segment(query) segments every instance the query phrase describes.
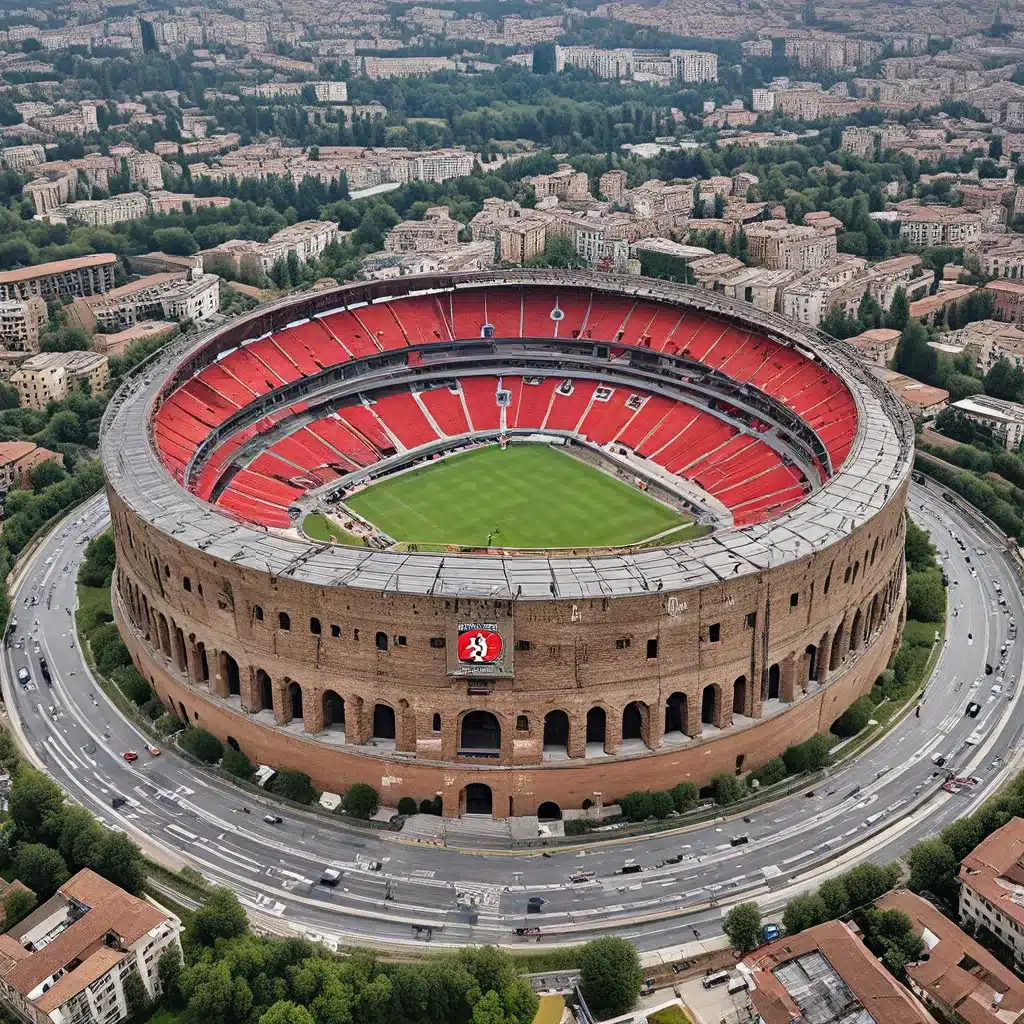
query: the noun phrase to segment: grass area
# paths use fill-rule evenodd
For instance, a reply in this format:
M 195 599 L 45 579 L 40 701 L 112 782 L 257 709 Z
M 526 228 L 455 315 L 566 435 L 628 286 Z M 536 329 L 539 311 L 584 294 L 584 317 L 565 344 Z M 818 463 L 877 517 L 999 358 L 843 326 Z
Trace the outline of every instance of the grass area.
M 630 545 L 687 522 L 684 516 L 630 486 L 545 444 L 519 444 L 502 451 L 496 446 L 477 449 L 368 487 L 348 500 L 349 507 L 397 540 L 422 544 L 482 546 L 494 546 L 522 548 L 561 548 Z
M 302 523 L 302 529 L 311 539 L 326 542 L 363 546 L 363 540 L 340 526 L 335 521 L 320 513 L 311 513 L 305 517 Z
M 77 589 L 79 602 L 78 615 L 81 622 L 90 624 L 96 622 L 99 617 L 106 616 L 108 621 L 112 615 L 111 592 L 109 588 L 97 588 L 79 585 Z
M 681 1007 L 677 1006 L 670 1006 L 647 1016 L 649 1024 L 692 1024 L 691 1019 Z
M 560 995 L 546 995 L 540 997 L 538 1008 L 532 1024 L 559 1024 L 565 1007 L 565 999 Z
M 179 1013 L 163 1008 L 161 1008 L 149 1018 L 146 1024 L 179 1024 L 181 1017 Z

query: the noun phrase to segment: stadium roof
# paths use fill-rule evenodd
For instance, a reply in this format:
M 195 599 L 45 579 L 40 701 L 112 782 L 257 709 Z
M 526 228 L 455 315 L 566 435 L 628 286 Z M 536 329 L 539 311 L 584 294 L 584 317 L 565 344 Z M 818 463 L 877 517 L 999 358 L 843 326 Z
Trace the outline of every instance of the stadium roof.
M 679 304 L 754 324 L 774 339 L 816 354 L 851 389 L 858 411 L 858 434 L 849 456 L 830 481 L 796 507 L 773 520 L 742 528 L 726 529 L 681 544 L 624 554 L 577 556 L 491 556 L 380 551 L 304 541 L 242 523 L 184 490 L 160 461 L 149 438 L 150 410 L 175 366 L 194 358 L 225 329 L 208 334 L 187 349 L 177 346 L 130 378 L 111 402 L 105 416 L 101 449 L 108 481 L 129 508 L 177 540 L 227 562 L 321 586 L 351 587 L 422 596 L 538 600 L 603 598 L 688 589 L 763 571 L 830 546 L 878 513 L 911 472 L 914 430 L 904 407 L 884 385 L 869 374 L 852 349 L 804 326 L 709 291 L 668 282 L 589 271 L 510 270 L 485 273 L 426 275 L 379 283 L 397 295 L 426 289 L 519 286 L 580 287 Z M 265 332 L 268 320 L 281 327 L 306 315 L 315 300 L 326 310 L 344 305 L 347 293 L 368 287 L 364 282 L 262 308 L 253 314 L 253 337 Z

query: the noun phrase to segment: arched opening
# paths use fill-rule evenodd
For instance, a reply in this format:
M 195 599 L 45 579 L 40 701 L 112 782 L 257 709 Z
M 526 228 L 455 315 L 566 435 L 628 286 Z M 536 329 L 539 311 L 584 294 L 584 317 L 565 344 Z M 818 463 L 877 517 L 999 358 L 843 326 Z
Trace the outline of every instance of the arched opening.
M 606 733 L 606 713 L 604 707 L 596 706 L 588 710 L 586 721 L 586 744 L 599 744 L 604 748 Z
M 373 729 L 372 738 L 377 739 L 394 740 L 396 736 L 395 712 L 389 705 L 379 703 L 374 706 L 373 717 Z
M 181 717 L 185 724 L 188 725 L 189 721 L 188 713 L 183 703 L 179 701 L 178 706 L 180 710 Z
M 171 651 L 170 638 L 167 620 L 163 613 L 158 613 L 159 642 L 161 650 L 167 657 L 171 657 Z
M 256 673 L 256 680 L 257 698 L 259 702 L 259 711 L 273 709 L 273 687 L 271 678 L 263 669 L 258 669 Z
M 209 682 L 209 663 L 205 643 L 200 641 L 196 644 L 197 664 L 200 682 Z
M 223 669 L 227 679 L 229 695 L 240 695 L 240 680 L 239 667 L 237 661 L 229 654 L 224 652 L 224 662 Z
M 174 658 L 178 671 L 184 675 L 187 675 L 187 661 L 185 639 L 183 631 L 179 626 L 175 625 L 174 630 Z
M 303 717 L 302 692 L 301 686 L 297 682 L 293 682 L 288 685 L 286 693 L 286 704 L 290 711 L 291 718 L 301 720 Z
M 554 710 L 547 713 L 544 720 L 543 745 L 545 751 L 552 752 L 566 752 L 569 740 L 569 719 L 567 713 L 561 710 Z
M 828 675 L 828 663 L 830 659 L 830 640 L 829 633 L 827 632 L 822 635 L 817 648 L 819 653 L 816 656 L 816 678 L 819 683 L 825 683 Z
M 240 747 L 236 739 L 229 735 L 227 738 L 227 742 L 230 747 L 236 751 L 240 751 Z
M 489 711 L 475 710 L 467 713 L 462 720 L 460 734 L 460 754 L 487 756 L 496 756 L 501 746 L 501 733 L 500 724 L 496 716 Z
M 288 613 L 284 612 L 279 612 L 279 628 L 284 631 L 290 631 L 290 617 Z
M 687 700 L 686 695 L 680 692 L 674 692 L 667 700 L 665 710 L 665 723 L 664 730 L 666 735 L 674 733 L 684 734 L 686 729 L 687 709 Z
M 779 699 L 780 691 L 780 666 L 776 663 L 770 666 L 768 674 L 768 686 L 767 699 Z
M 747 683 L 745 675 L 739 677 L 734 681 L 733 694 L 733 715 L 745 715 L 746 701 Z
M 562 819 L 562 813 L 558 804 L 552 801 L 545 801 L 539 806 L 537 814 L 539 821 L 543 822 L 548 821 L 557 821 Z
M 810 643 L 805 649 L 807 673 L 806 677 L 808 682 L 815 680 L 817 675 L 817 647 Z
M 634 701 L 626 705 L 622 714 L 622 740 L 643 739 L 644 714 L 647 707 L 640 702 Z
M 878 621 L 879 596 L 877 593 L 872 599 L 870 607 L 866 632 L 866 636 L 870 636 L 874 634 Z
M 345 726 L 345 700 L 332 690 L 326 690 L 322 696 L 323 708 L 323 724 L 325 729 L 335 729 L 343 731 Z
M 848 647 L 850 651 L 856 651 L 860 645 L 860 638 L 862 630 L 862 612 L 858 609 L 855 614 L 850 632 Z
M 492 793 L 490 787 L 479 783 L 474 783 L 466 786 L 464 790 L 463 805 L 465 814 L 474 814 L 491 815 L 493 810 Z
M 834 636 L 831 651 L 829 666 L 829 670 L 833 671 L 837 669 L 841 663 L 844 651 L 844 643 L 846 638 L 845 629 L 845 623 L 841 623 Z
M 717 717 L 716 710 L 719 703 L 719 687 L 713 683 L 705 686 L 702 693 L 701 708 L 701 718 L 702 724 L 709 725 L 714 725 Z
M 432 732 L 441 732 L 441 715 L 435 712 L 432 717 Z

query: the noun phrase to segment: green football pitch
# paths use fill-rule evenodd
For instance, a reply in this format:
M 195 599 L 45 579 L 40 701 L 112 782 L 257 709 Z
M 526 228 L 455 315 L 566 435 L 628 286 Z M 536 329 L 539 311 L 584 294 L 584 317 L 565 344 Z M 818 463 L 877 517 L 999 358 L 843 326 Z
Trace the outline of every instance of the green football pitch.
M 503 451 L 496 445 L 457 455 L 368 487 L 346 501 L 351 509 L 398 541 L 430 545 L 486 546 L 490 533 L 493 547 L 526 548 L 559 548 L 616 546 L 636 543 L 666 531 L 676 530 L 667 540 L 679 540 L 697 529 L 679 530 L 690 520 L 632 487 L 545 444 L 517 444 Z

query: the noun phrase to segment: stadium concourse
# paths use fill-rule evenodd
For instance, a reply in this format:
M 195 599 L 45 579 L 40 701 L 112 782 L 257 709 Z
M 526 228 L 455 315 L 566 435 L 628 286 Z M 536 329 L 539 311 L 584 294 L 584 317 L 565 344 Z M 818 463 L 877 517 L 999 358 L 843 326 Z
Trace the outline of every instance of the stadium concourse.
M 903 515 L 912 457 L 912 429 L 904 410 L 845 347 L 803 327 L 699 289 L 600 273 L 511 271 L 361 283 L 281 301 L 210 334 L 173 362 L 145 368 L 113 401 L 104 422 L 103 449 L 118 558 L 114 611 L 135 662 L 173 713 L 208 729 L 262 763 L 300 768 L 325 790 L 368 781 L 390 801 L 441 797 L 445 814 L 591 814 L 638 785 L 662 787 L 755 768 L 794 743 L 828 727 L 885 666 L 904 622 Z M 517 552 L 451 538 L 437 554 L 413 550 L 346 505 L 347 497 L 429 461 L 495 442 L 515 445 L 545 440 L 701 525 L 705 533 L 622 547 Z M 305 515 L 325 512 L 357 521 L 363 545 L 312 543 L 300 530 Z

